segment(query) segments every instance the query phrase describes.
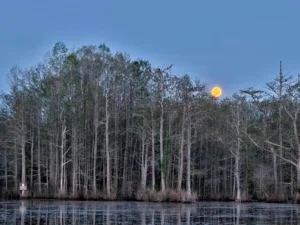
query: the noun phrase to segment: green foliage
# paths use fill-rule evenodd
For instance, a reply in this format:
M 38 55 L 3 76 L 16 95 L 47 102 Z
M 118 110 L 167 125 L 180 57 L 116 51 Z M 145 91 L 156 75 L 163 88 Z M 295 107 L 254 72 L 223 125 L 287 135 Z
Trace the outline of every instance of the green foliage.
M 73 66 L 78 66 L 79 64 L 79 62 L 77 58 L 76 54 L 72 53 L 68 55 L 67 58 L 68 62 Z
M 110 53 L 110 48 L 108 47 L 104 44 L 100 44 L 98 48 L 99 48 L 99 50 L 106 53 Z
M 63 54 L 67 53 L 68 49 L 64 43 L 62 42 L 56 42 L 54 46 L 52 52 L 54 56 Z

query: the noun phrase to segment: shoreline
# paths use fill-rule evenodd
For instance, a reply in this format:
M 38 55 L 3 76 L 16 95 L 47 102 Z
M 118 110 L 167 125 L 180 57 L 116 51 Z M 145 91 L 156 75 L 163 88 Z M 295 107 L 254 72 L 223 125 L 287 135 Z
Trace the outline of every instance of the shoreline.
M 121 199 L 110 199 L 112 200 L 99 198 L 98 199 L 94 198 L 75 198 L 67 197 L 63 198 L 57 197 L 34 197 L 20 198 L 14 197 L 16 198 L 0 198 L 0 202 L 3 201 L 13 201 L 17 200 L 22 201 L 53 201 L 57 202 L 61 201 L 88 202 L 134 202 L 155 203 L 164 203 L 185 204 L 189 204 L 205 202 L 213 202 L 234 203 L 240 203 L 244 204 L 251 203 L 260 203 L 281 204 L 298 204 L 300 203 L 296 203 L 293 199 L 290 199 L 282 201 L 277 201 L 257 200 L 243 200 L 240 202 L 230 199 L 207 199 L 209 198 L 200 199 L 193 201 L 172 201 L 168 200 L 164 201 L 152 201 L 138 200 L 134 198 L 130 199 L 129 198 L 125 199 L 119 198 Z

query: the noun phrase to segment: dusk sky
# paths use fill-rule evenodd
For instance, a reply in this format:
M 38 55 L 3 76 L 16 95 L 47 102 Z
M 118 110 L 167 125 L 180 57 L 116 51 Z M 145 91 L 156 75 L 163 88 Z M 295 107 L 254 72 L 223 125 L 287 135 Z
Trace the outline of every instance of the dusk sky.
M 272 81 L 278 74 L 280 60 L 282 60 L 284 73 L 296 76 L 300 71 L 300 0 L 253 0 L 249 1 L 235 0 L 190 0 L 186 1 L 172 0 L 151 0 L 147 1 L 135 0 L 84 0 L 54 0 L 50 1 L 32 0 L 4 0 L 0 4 L 0 91 L 9 91 L 7 75 L 12 66 L 17 65 L 26 68 L 42 60 L 46 52 L 50 51 L 56 41 L 64 41 L 69 48 L 92 44 L 98 45 L 104 43 L 114 51 L 126 52 L 133 58 L 141 58 L 150 61 L 153 66 L 166 66 L 170 64 L 174 65 L 173 74 L 188 74 L 206 84 L 210 87 L 217 84 L 223 87 L 225 95 L 229 95 L 241 89 L 253 86 L 257 88 L 264 87 L 266 82 Z

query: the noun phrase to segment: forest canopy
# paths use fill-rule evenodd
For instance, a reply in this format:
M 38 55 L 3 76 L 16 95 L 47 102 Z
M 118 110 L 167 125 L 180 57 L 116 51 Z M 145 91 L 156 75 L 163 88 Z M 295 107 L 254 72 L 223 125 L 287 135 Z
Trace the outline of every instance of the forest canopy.
M 264 90 L 247 89 L 221 100 L 211 97 L 205 84 L 193 80 L 187 75 L 174 75 L 171 66 L 164 68 L 153 68 L 147 60 L 132 60 L 126 53 L 112 53 L 104 43 L 98 46 L 84 46 L 71 52 L 64 43 L 58 42 L 54 46 L 49 57 L 40 63 L 29 68 L 13 67 L 10 72 L 10 93 L 1 95 L 0 118 L 0 189 L 2 197 L 19 196 L 19 182 L 28 184 L 28 196 L 45 198 L 50 197 L 58 198 L 129 199 L 161 201 L 188 201 L 194 199 L 232 199 L 243 201 L 255 199 L 273 201 L 284 201 L 295 196 L 300 190 L 300 148 L 298 115 L 300 108 L 299 81 L 284 75 L 280 64 L 279 72 Z

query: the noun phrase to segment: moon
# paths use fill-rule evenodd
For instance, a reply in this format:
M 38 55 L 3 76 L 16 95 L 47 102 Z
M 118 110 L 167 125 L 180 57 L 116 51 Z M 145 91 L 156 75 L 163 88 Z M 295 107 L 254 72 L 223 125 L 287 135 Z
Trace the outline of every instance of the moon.
M 213 87 L 211 90 L 211 95 L 216 98 L 220 97 L 222 94 L 222 89 L 221 88 L 216 86 L 217 87 Z

